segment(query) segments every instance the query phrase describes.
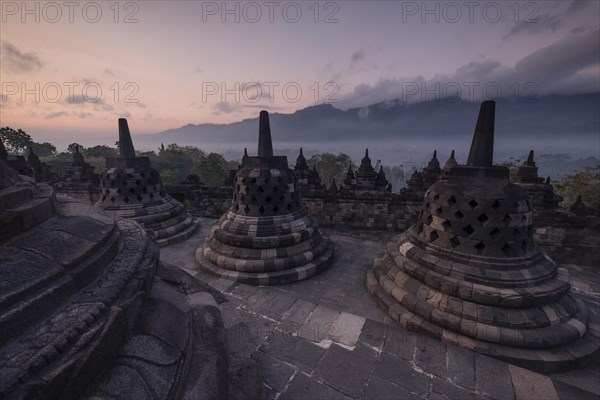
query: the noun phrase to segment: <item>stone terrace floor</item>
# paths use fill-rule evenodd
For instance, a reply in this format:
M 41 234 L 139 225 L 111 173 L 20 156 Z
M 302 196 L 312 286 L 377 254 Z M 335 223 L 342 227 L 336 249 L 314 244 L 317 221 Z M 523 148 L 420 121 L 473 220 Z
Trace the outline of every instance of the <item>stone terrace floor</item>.
M 454 399 L 458 400 L 471 399 L 600 399 L 600 362 L 586 369 L 546 376 L 407 331 L 387 317 L 367 292 L 365 281 L 366 270 L 375 256 L 380 255 L 392 234 L 379 232 L 346 232 L 322 229 L 336 244 L 335 261 L 329 269 L 312 279 L 287 285 L 254 287 L 215 277 L 198 271 L 195 266 L 195 252 L 209 232 L 214 219 L 200 219 L 200 230 L 187 241 L 160 249 L 162 261 L 180 268 L 206 283 L 223 295 L 217 297 L 226 330 L 230 367 L 243 371 L 249 360 L 261 366 L 262 374 L 255 374 L 246 366 L 248 384 L 256 385 L 252 378 L 262 376 L 265 399 Z M 580 290 L 594 317 L 600 319 L 600 289 L 599 272 L 590 267 L 568 266 L 574 287 Z

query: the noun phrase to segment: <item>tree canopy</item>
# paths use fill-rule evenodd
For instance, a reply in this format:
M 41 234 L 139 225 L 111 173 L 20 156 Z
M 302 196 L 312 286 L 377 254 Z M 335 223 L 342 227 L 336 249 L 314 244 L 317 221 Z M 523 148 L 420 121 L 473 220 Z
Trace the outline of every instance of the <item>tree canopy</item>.
M 570 207 L 576 200 L 578 195 L 582 195 L 582 199 L 585 205 L 589 207 L 598 207 L 600 204 L 600 165 L 589 166 L 562 176 L 560 180 L 552 182 L 556 193 L 564 197 L 562 204 L 565 208 Z
M 33 142 L 32 137 L 21 129 L 16 130 L 12 128 L 8 127 L 0 127 L 0 138 L 3 142 L 5 147 L 9 153 L 22 154 L 26 151 Z
M 310 168 L 316 165 L 316 169 L 325 185 L 329 187 L 335 178 L 337 185 L 344 179 L 350 165 L 354 167 L 354 165 L 349 155 L 342 153 L 335 155 L 328 153 L 314 154 L 307 162 Z

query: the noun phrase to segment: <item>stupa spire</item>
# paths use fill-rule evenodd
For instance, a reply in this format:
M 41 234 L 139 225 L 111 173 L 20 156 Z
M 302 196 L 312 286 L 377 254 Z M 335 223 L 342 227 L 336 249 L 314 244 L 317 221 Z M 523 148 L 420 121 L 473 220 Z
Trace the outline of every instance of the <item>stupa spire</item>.
M 481 105 L 477 122 L 470 150 L 467 165 L 471 167 L 491 167 L 493 163 L 494 130 L 495 118 L 495 101 L 489 100 L 483 102 Z
M 123 157 L 131 158 L 135 157 L 135 152 L 127 121 L 125 118 L 119 118 L 118 122 L 119 130 L 119 144 L 120 156 Z
M 531 166 L 535 165 L 534 158 L 534 150 L 530 150 L 530 151 L 528 155 L 527 161 L 526 161 L 525 165 L 529 165 Z
M 273 157 L 273 152 L 271 134 L 269 118 L 269 115 L 267 111 L 264 110 L 260 112 L 259 125 L 259 134 L 258 153 L 258 157 Z

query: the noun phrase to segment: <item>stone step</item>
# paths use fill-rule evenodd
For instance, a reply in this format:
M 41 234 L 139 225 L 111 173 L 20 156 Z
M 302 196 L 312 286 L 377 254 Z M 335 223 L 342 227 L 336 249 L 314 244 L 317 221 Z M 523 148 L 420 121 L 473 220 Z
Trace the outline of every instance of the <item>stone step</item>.
M 13 185 L 0 190 L 0 210 L 11 209 L 20 205 L 26 202 L 30 199 L 34 197 L 34 193 L 32 187 L 29 186 Z
M 150 224 L 145 224 L 146 229 L 152 229 L 156 234 L 156 232 L 181 223 L 188 218 L 188 214 L 184 212 L 164 220 L 158 221 L 154 223 Z
M 4 241 L 21 233 L 28 231 L 44 222 L 54 215 L 54 208 L 51 197 L 43 197 L 39 198 L 33 198 L 18 206 L 0 211 L 0 241 Z
M 198 223 L 192 219 L 193 222 L 184 230 L 179 232 L 174 235 L 163 238 L 155 240 L 159 247 L 163 247 L 185 240 L 192 236 L 196 231 L 198 227 Z
M 188 216 L 182 221 L 171 225 L 166 228 L 158 230 L 153 230 L 155 240 L 163 239 L 165 238 L 174 236 L 181 232 L 186 230 L 194 223 L 194 219 L 190 216 Z
M 11 252 L 12 256 L 1 257 L 3 271 L 8 277 L 13 270 L 15 275 L 22 275 L 24 269 L 30 270 L 28 280 L 20 282 L 13 281 L 13 286 L 3 289 L 3 294 L 0 298 L 0 331 L 5 332 L 7 341 L 11 333 L 18 334 L 43 317 L 52 313 L 55 308 L 61 305 L 61 300 L 82 289 L 101 274 L 113 260 L 116 253 L 118 253 L 120 235 L 117 229 L 111 231 L 91 247 L 87 248 L 80 246 L 69 251 L 61 241 L 69 241 L 64 232 L 55 233 L 54 247 L 38 247 L 34 245 L 29 248 L 23 246 L 30 242 L 34 242 L 41 228 L 37 228 L 11 242 L 11 246 L 6 246 L 5 250 Z M 44 230 L 44 235 L 52 235 L 54 231 Z M 71 260 L 71 264 L 65 264 L 66 260 Z M 75 264 L 77 268 L 70 268 Z M 21 317 L 26 314 L 28 318 Z

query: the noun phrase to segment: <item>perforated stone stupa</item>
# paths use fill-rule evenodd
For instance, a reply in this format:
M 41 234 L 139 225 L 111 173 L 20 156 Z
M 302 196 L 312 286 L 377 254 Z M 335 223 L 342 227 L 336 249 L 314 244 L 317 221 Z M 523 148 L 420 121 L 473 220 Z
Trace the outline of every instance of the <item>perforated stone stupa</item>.
M 142 157 L 136 156 L 126 118 L 119 120 L 119 140 L 120 156 L 106 158 L 106 168 L 100 176 L 100 184 L 101 198 L 95 205 L 118 217 L 131 219 L 142 224 L 155 240 L 159 246 L 165 246 L 188 238 L 197 230 L 197 224 L 181 203 L 172 198 L 165 192 L 160 175 L 151 165 L 148 157 Z
M 273 156 L 269 119 L 267 111 L 261 111 L 260 116 L 258 155 L 244 157 L 235 177 L 233 200 L 230 208 L 213 227 L 211 233 L 197 253 L 196 258 L 199 268 L 220 276 L 252 284 L 276 284 L 292 282 L 308 278 L 320 272 L 329 265 L 334 254 L 333 243 L 320 233 L 316 219 L 309 215 L 296 188 L 295 174 L 288 166 L 287 156 Z
M 571 289 L 568 272 L 544 254 L 533 241 L 533 207 L 527 191 L 510 182 L 508 168 L 492 165 L 495 103 L 487 101 L 482 103 L 467 164 L 454 166 L 443 179 L 433 184 L 426 193 L 417 223 L 389 244 L 384 256 L 375 260 L 367 275 L 367 287 L 390 317 L 407 327 L 424 332 L 437 338 L 535 370 L 550 372 L 580 367 L 599 354 L 598 333 L 588 323 L 588 310 Z

